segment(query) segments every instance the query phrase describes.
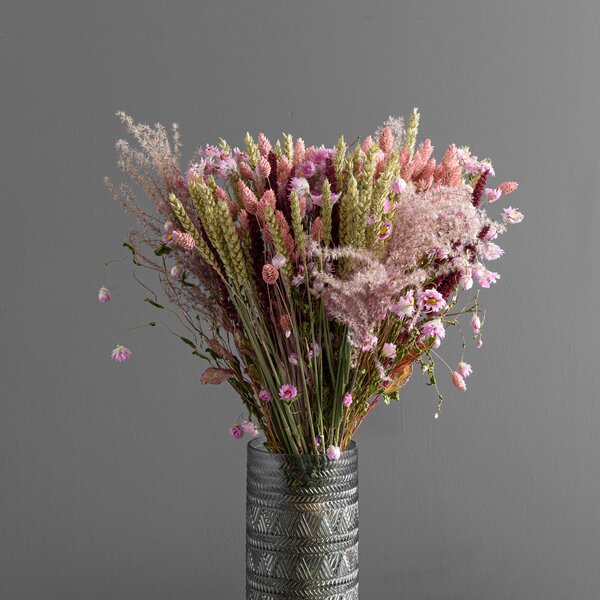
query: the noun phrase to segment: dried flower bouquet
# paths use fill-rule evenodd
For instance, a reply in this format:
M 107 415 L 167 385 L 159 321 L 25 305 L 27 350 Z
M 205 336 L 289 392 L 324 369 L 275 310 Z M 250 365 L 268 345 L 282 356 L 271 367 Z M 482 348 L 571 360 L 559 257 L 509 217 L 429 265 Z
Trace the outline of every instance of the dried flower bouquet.
M 200 377 L 205 384 L 230 383 L 241 398 L 248 414 L 229 430 L 234 439 L 262 431 L 272 452 L 295 454 L 322 453 L 336 461 L 364 419 L 380 399 L 396 399 L 416 363 L 438 392 L 436 419 L 443 405 L 433 368 L 448 325 L 456 325 L 462 315 L 469 315 L 476 345 L 480 347 L 482 322 L 477 296 L 463 307 L 457 306 L 460 291 L 472 289 L 474 281 L 486 289 L 500 277 L 483 264 L 504 254 L 495 241 L 508 224 L 522 221 L 521 211 L 507 206 L 497 222 L 488 217 L 484 207 L 515 191 L 517 184 L 511 181 L 487 188 L 493 165 L 452 144 L 437 162 L 429 138 L 416 147 L 420 114 L 414 109 L 405 130 L 402 119 L 391 117 L 377 133 L 347 147 L 342 136 L 335 147 L 306 147 L 302 139 L 286 135 L 274 145 L 261 133 L 255 141 L 248 133 L 243 151 L 224 142 L 200 149 L 185 169 L 181 168 L 181 143 L 176 125 L 170 136 L 163 126 L 136 125 L 130 117 L 118 113 L 136 144 L 118 141 L 119 165 L 152 201 L 153 211 L 144 208 L 129 185 L 107 186 L 126 211 L 136 216 L 138 224 L 124 245 L 131 251 L 136 270 L 147 267 L 157 273 L 166 300 L 188 332 L 180 338 L 210 365 Z M 462 359 L 449 375 L 457 389 L 464 391 L 471 367 Z M 130 349 L 120 344 L 113 351 L 114 361 L 121 362 L 131 357 Z M 101 302 L 111 301 L 111 292 L 103 284 L 98 297 Z M 145 300 L 162 310 L 164 301 L 154 294 Z

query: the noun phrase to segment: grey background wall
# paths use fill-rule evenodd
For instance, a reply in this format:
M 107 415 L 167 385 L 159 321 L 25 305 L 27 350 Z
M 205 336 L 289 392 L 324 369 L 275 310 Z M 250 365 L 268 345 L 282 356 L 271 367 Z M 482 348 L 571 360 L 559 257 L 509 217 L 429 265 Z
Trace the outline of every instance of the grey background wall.
M 443 418 L 433 421 L 435 397 L 418 376 L 406 388 L 399 406 L 379 407 L 358 437 L 361 465 L 361 589 L 363 598 L 430 600 L 597 600 L 600 595 L 600 406 L 598 399 L 598 238 L 600 54 L 600 6 L 592 1 L 486 0 L 375 2 L 104 2 L 4 2 L 0 10 L 1 142 L 0 295 L 0 596 L 1 600 L 168 600 L 243 598 L 245 446 L 228 438 L 227 429 L 241 412 L 232 390 L 199 385 L 202 364 L 164 330 L 123 331 L 157 317 L 131 279 L 128 263 L 113 264 L 107 276 L 115 299 L 105 307 L 94 300 L 106 259 L 123 256 L 120 245 L 131 222 L 102 188 L 102 175 L 117 176 L 113 143 L 123 132 L 113 113 L 121 107 L 143 121 L 179 122 L 189 157 L 195 145 L 223 137 L 240 144 L 246 130 L 301 135 L 310 143 L 333 144 L 342 131 L 349 139 L 372 132 L 389 114 L 407 113 L 416 105 L 423 111 L 422 134 L 431 137 L 440 153 L 452 140 L 492 159 L 500 178 L 518 179 L 522 187 L 511 202 L 526 212 L 526 220 L 502 240 L 507 252 L 498 265 L 503 279 L 481 297 L 488 310 L 485 348 L 466 353 L 475 370 L 467 394 L 459 396 L 444 382 L 448 396 Z M 120 338 L 134 349 L 134 359 L 120 367 L 110 362 L 109 351 Z M 458 359 L 458 347 L 441 347 L 451 363 Z

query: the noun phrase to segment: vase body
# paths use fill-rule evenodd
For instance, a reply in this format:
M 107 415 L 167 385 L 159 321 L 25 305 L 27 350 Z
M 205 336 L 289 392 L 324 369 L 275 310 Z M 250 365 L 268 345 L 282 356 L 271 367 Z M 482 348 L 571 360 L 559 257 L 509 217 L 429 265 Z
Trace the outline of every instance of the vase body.
M 358 600 L 358 463 L 357 448 L 353 442 L 337 462 L 320 455 L 295 456 L 270 453 L 264 448 L 262 439 L 253 439 L 248 445 L 247 477 L 246 600 L 294 600 L 299 599 L 338 600 Z

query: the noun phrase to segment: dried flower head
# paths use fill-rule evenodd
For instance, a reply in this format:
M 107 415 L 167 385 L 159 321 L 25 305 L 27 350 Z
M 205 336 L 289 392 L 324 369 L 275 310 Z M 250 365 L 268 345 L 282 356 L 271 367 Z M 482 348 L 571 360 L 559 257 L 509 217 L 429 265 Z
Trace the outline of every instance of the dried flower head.
M 104 286 L 99 289 L 98 294 L 98 298 L 99 302 L 104 303 L 108 303 L 112 298 L 110 291 Z
M 279 272 L 272 264 L 268 263 L 262 266 L 262 277 L 263 281 L 269 285 L 273 285 L 278 280 L 279 276 Z
M 133 352 L 128 348 L 122 345 L 118 345 L 111 351 L 111 357 L 115 362 L 120 363 L 124 362 L 130 358 Z

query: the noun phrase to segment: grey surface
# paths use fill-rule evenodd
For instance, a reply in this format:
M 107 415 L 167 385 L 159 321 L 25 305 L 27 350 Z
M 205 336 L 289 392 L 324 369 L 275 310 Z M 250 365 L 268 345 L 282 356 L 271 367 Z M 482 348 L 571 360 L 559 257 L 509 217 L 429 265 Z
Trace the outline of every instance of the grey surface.
M 449 142 L 470 143 L 478 156 L 492 156 L 498 175 L 521 182 L 513 204 L 526 211 L 526 219 L 502 240 L 508 254 L 497 264 L 503 280 L 482 298 L 488 309 L 486 345 L 479 353 L 470 345 L 466 356 L 476 369 L 462 397 L 443 382 L 448 395 L 442 420 L 433 421 L 435 397 L 418 377 L 406 387 L 401 406 L 379 407 L 358 435 L 361 470 L 361 597 L 366 599 L 457 600 L 597 600 L 600 595 L 600 404 L 598 400 L 598 240 L 600 7 L 594 2 L 527 1 L 279 2 L 152 2 L 3 2 L 0 11 L 1 150 L 0 287 L 0 598 L 4 600 L 164 600 L 242 598 L 244 582 L 244 445 L 228 438 L 227 429 L 240 410 L 232 390 L 199 385 L 202 365 L 163 330 L 140 330 L 122 338 L 136 351 L 133 360 L 117 367 L 108 354 L 126 328 L 157 317 L 131 279 L 129 265 L 121 262 L 109 271 L 115 300 L 104 307 L 95 300 L 105 259 L 122 256 L 120 246 L 130 222 L 102 188 L 103 174 L 117 175 L 113 142 L 122 132 L 112 113 L 121 107 L 144 121 L 180 122 L 187 150 L 222 136 L 240 144 L 245 130 L 302 135 L 308 142 L 333 144 L 342 131 L 348 139 L 371 132 L 387 115 L 422 108 L 424 131 L 441 152 Z M 452 363 L 458 359 L 459 346 L 446 343 L 442 352 Z

